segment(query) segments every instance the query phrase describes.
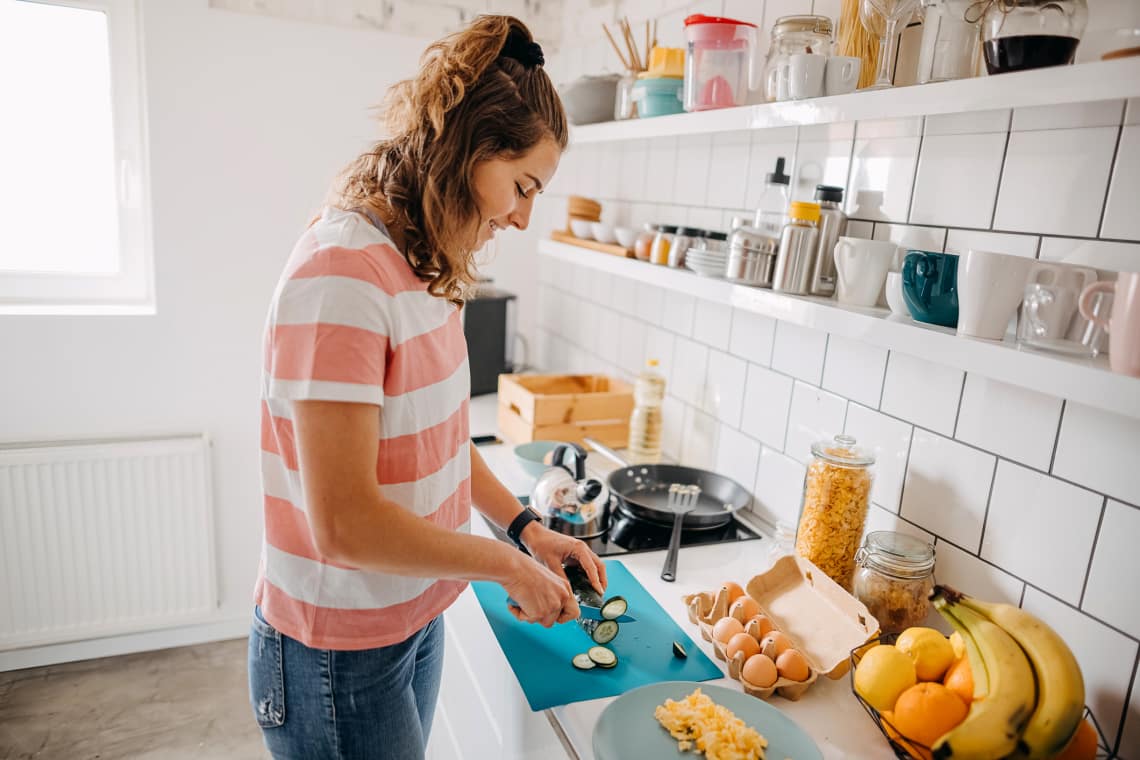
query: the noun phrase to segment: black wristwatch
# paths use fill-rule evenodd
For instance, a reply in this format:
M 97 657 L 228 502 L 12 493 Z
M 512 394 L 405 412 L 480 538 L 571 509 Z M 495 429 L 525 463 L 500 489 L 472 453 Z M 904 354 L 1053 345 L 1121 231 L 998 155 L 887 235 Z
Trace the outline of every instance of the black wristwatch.
M 521 534 L 524 528 L 532 522 L 542 522 L 542 518 L 540 514 L 530 506 L 527 506 L 514 518 L 508 527 L 506 532 L 508 537 L 516 544 L 519 549 L 529 554 L 521 540 Z

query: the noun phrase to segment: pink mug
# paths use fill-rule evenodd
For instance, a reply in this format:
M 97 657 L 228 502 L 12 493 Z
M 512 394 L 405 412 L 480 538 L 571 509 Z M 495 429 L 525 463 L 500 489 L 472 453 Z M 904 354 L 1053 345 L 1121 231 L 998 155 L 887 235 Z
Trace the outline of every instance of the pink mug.
M 1079 299 L 1079 310 L 1084 317 L 1109 333 L 1109 355 L 1110 367 L 1114 372 L 1140 378 L 1140 273 L 1121 272 L 1115 282 L 1107 281 L 1094 283 L 1084 288 Z M 1109 321 L 1093 314 L 1092 297 L 1099 292 L 1109 292 L 1113 294 L 1113 302 Z

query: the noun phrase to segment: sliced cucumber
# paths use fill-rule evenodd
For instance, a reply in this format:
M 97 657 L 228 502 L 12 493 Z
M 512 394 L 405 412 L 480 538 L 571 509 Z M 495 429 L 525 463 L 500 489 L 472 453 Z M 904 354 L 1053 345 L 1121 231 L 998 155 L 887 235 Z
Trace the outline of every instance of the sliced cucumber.
M 598 621 L 581 618 L 578 619 L 579 624 L 592 639 L 596 644 L 606 644 L 613 640 L 617 635 L 619 631 L 619 625 L 616 621 L 608 620 Z
M 675 658 L 683 659 L 687 658 L 687 654 L 683 646 L 678 642 L 674 641 L 672 647 L 673 654 Z
M 602 668 L 612 668 L 616 666 L 617 662 L 617 655 L 611 650 L 602 646 L 594 646 L 589 649 L 587 653 L 589 659 Z
M 605 601 L 600 610 L 602 617 L 607 620 L 615 620 L 625 614 L 628 609 L 628 604 L 624 598 L 620 596 L 615 596 Z
M 575 655 L 572 659 L 572 663 L 574 667 L 583 670 L 587 670 L 595 668 L 596 664 L 590 657 L 588 653 L 582 653 Z

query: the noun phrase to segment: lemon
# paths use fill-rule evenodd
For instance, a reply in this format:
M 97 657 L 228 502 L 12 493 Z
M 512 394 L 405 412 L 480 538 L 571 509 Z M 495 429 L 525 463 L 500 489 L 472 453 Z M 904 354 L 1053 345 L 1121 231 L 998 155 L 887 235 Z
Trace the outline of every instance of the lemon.
M 918 681 L 935 681 L 940 680 L 955 660 L 954 648 L 950 641 L 940 631 L 923 627 L 913 627 L 905 630 L 894 643 L 897 648 L 911 658 L 914 663 Z
M 872 648 L 860 660 L 855 671 L 855 690 L 868 703 L 881 712 L 892 709 L 899 695 L 908 688 L 916 684 L 917 678 L 914 662 L 894 645 L 880 645 Z
M 957 631 L 955 631 L 950 634 L 949 640 L 953 650 L 955 660 L 959 660 L 966 656 L 966 650 L 964 641 L 961 634 Z

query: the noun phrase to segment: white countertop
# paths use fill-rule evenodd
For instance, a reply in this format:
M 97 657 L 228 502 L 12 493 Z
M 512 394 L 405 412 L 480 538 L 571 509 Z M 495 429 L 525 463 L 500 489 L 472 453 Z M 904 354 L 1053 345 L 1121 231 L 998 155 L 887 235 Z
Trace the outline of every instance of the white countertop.
M 703 640 L 688 619 L 682 600 L 683 595 L 717 588 L 728 579 L 742 583 L 771 566 L 767 551 L 772 542 L 763 540 L 683 548 L 679 556 L 676 583 L 667 583 L 659 579 L 665 551 L 626 554 L 618 557 L 643 586 L 698 644 L 705 653 L 724 670 L 724 664 L 715 658 L 711 644 Z M 774 695 L 768 703 L 784 712 L 810 734 L 828 760 L 855 758 L 862 760 L 887 759 L 895 757 L 886 741 L 850 691 L 849 678 L 845 676 L 837 681 L 820 678 L 797 703 Z M 554 708 L 547 712 L 564 737 L 570 757 L 592 760 L 592 735 L 597 719 L 613 698 L 604 698 Z M 493 471 L 517 494 L 529 493 L 532 481 L 515 462 L 511 445 L 480 445 L 479 450 Z M 494 434 L 495 395 L 473 398 L 471 408 L 471 435 Z M 490 536 L 490 531 L 482 520 L 472 520 L 472 533 Z M 709 683 L 740 689 L 738 683 L 726 677 Z

